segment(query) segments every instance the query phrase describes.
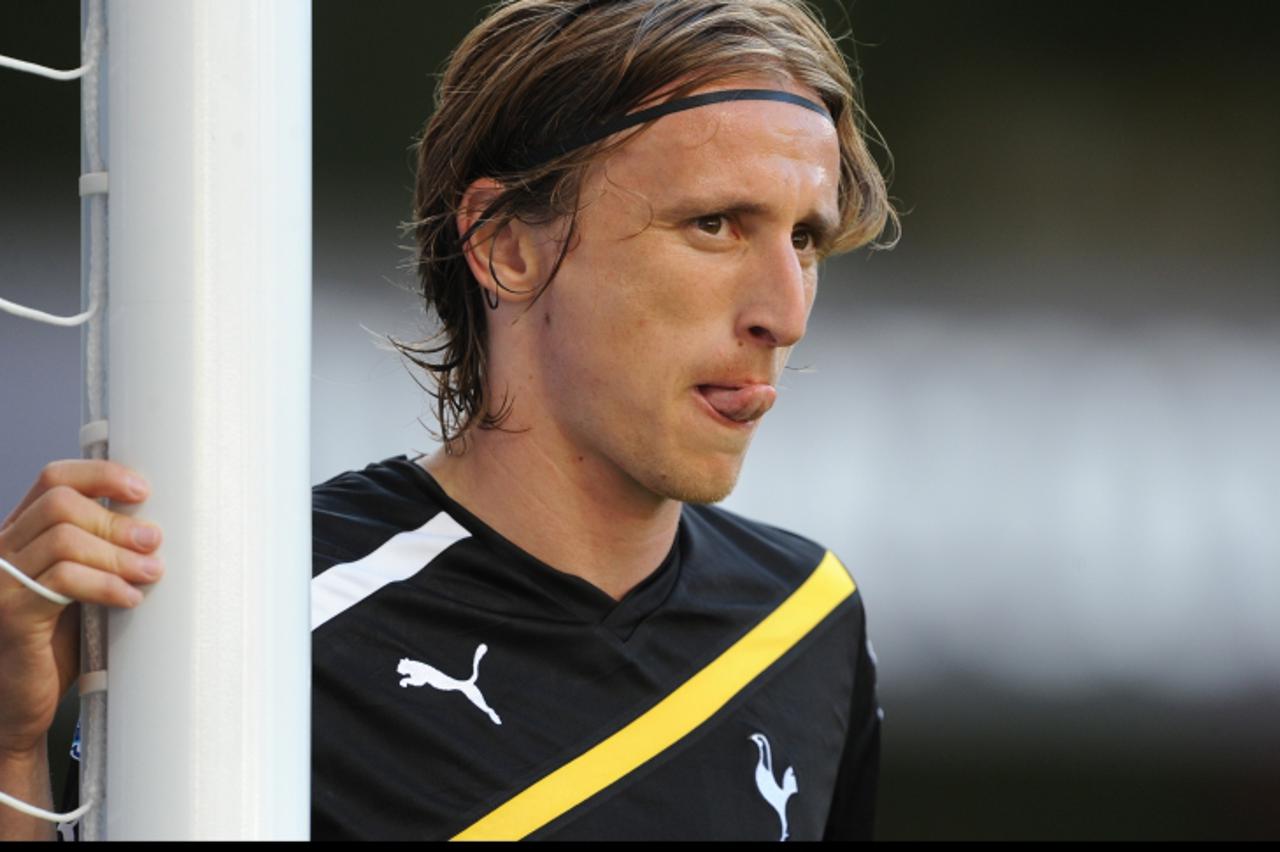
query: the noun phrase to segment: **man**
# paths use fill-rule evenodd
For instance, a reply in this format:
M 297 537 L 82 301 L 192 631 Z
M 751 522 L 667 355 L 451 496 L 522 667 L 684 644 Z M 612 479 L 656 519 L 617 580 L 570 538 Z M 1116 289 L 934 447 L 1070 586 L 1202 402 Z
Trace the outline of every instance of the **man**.
M 414 225 L 425 305 L 441 319 L 439 339 L 401 348 L 430 374 L 444 446 L 430 458 L 396 458 L 330 480 L 315 489 L 313 609 L 313 836 L 317 838 L 680 838 L 839 839 L 871 836 L 878 762 L 879 717 L 860 597 L 843 565 L 816 543 L 708 506 L 730 493 L 755 427 L 776 399 L 774 384 L 805 329 L 823 256 L 873 241 L 893 213 L 859 130 L 851 80 L 835 45 L 797 0 L 571 2 L 522 0 L 500 6 L 452 55 L 421 142 Z M 149 527 L 98 508 L 89 497 L 141 500 L 118 465 L 55 463 L 0 530 L 0 556 L 43 585 L 74 599 L 127 607 L 156 575 L 155 542 L 131 535 Z M 1 576 L 0 791 L 47 799 L 41 749 L 54 705 L 75 671 L 73 610 L 63 610 Z M 0 823 L 10 835 L 37 830 L 5 813 Z

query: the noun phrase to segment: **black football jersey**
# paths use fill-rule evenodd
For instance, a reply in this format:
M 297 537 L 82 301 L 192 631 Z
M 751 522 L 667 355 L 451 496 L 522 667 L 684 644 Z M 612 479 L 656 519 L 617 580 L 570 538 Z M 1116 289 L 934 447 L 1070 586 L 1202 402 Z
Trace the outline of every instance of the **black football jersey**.
M 335 477 L 314 490 L 312 834 L 314 839 L 854 839 L 871 837 L 879 757 L 880 715 L 861 598 L 848 572 L 832 554 L 805 539 L 710 506 L 684 505 L 673 549 L 650 576 L 618 602 L 577 576 L 563 573 L 523 552 L 449 498 L 424 469 L 403 456 Z

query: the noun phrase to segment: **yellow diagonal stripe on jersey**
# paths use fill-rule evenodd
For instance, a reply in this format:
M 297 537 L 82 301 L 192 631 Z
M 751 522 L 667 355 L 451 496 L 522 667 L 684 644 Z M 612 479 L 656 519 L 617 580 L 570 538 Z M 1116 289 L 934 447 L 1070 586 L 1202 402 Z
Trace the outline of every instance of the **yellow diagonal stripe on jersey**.
M 839 560 L 829 551 L 807 580 L 773 612 L 727 650 L 647 712 L 572 761 L 539 780 L 455 836 L 454 840 L 518 840 L 530 834 L 620 779 L 682 739 L 708 719 L 804 637 L 855 590 L 855 584 Z

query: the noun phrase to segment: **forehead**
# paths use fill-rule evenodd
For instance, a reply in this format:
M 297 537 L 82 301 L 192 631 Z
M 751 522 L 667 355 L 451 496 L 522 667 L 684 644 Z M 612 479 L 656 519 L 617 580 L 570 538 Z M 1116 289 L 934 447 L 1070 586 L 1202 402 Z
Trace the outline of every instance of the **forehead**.
M 838 132 L 827 117 L 795 104 L 773 101 L 743 100 L 708 104 L 668 115 L 651 123 L 612 154 L 602 165 L 609 181 L 640 191 L 652 202 L 733 191 L 766 203 L 770 200 L 818 208 L 833 216 L 838 200 L 840 157 Z M 764 88 L 789 91 L 816 101 L 816 94 L 802 87 L 769 83 L 740 83 L 731 88 Z

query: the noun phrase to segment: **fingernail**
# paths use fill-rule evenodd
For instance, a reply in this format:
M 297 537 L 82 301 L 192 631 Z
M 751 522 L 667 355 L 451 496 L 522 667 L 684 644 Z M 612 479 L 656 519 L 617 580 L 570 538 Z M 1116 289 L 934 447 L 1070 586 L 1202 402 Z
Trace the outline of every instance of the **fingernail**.
M 131 475 L 126 478 L 126 487 L 132 497 L 139 498 L 145 497 L 147 493 L 147 485 L 142 479 L 136 476 Z
M 164 570 L 159 560 L 150 557 L 139 560 L 139 567 L 142 573 L 148 578 L 153 580 L 159 578 Z
M 125 593 L 130 606 L 135 606 L 142 602 L 144 595 L 139 589 L 131 588 Z
M 148 548 L 153 547 L 159 543 L 160 537 L 159 531 L 152 527 L 146 526 L 138 526 L 133 529 L 132 536 L 134 543 L 138 546 Z

